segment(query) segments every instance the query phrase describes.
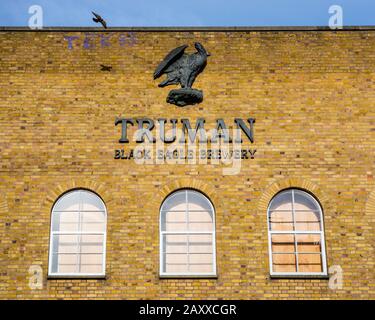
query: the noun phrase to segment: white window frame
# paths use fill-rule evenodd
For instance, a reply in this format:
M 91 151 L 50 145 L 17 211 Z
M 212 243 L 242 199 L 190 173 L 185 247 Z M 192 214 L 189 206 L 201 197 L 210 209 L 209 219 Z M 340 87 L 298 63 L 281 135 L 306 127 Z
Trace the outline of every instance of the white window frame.
M 212 203 L 209 198 L 199 191 L 192 189 L 186 188 L 184 189 L 180 189 L 175 191 L 165 198 L 160 208 L 159 217 L 159 258 L 160 256 L 159 265 L 159 274 L 160 278 L 195 278 L 217 278 L 216 251 L 216 222 L 215 218 L 216 214 Z M 200 234 L 211 235 L 212 239 L 212 265 L 213 271 L 209 273 L 186 272 L 174 273 L 163 272 L 164 256 L 163 237 L 168 234 L 176 234 L 187 235 Z M 164 205 L 170 197 L 182 192 L 186 193 L 185 194 L 185 200 L 186 206 L 185 213 L 188 217 L 188 200 L 187 198 L 188 192 L 193 192 L 206 199 L 210 206 L 210 209 L 212 213 L 212 231 L 196 231 L 198 232 L 190 231 L 162 231 L 162 214 L 166 212 L 162 210 Z
M 53 278 L 105 278 L 106 266 L 106 247 L 107 225 L 107 209 L 104 202 L 99 195 L 89 190 L 83 189 L 76 189 L 65 193 L 58 198 L 53 207 L 51 213 L 50 233 L 49 256 L 49 260 L 48 277 Z M 103 273 L 67 273 L 51 272 L 52 268 L 53 250 L 53 239 L 54 235 L 102 235 L 103 237 L 102 267 Z M 100 232 L 85 232 L 79 231 L 75 232 L 53 231 L 53 216 L 55 212 L 63 212 L 61 211 L 55 211 L 54 209 L 63 198 L 69 194 L 82 191 L 90 193 L 97 197 L 101 202 L 103 204 L 105 216 L 104 231 Z M 80 200 L 78 212 L 81 213 L 82 200 L 81 202 Z
M 276 277 L 328 277 L 327 266 L 326 253 L 325 242 L 324 221 L 323 212 L 321 206 L 314 196 L 303 190 L 296 188 L 292 188 L 283 190 L 275 195 L 270 202 L 267 209 L 267 218 L 268 238 L 269 260 L 270 275 Z M 272 204 L 275 199 L 283 193 L 292 191 L 292 204 L 293 227 L 294 229 L 296 224 L 295 217 L 295 212 L 294 208 L 295 198 L 295 191 L 299 192 L 313 201 L 317 208 L 320 216 L 320 231 L 298 231 L 294 230 L 288 231 L 272 231 L 270 221 L 270 209 Z M 319 234 L 321 241 L 320 245 L 321 249 L 322 268 L 322 272 L 298 272 L 298 251 L 297 246 L 296 239 L 295 235 L 299 234 Z M 273 272 L 272 234 L 287 234 L 294 235 L 294 242 L 295 250 L 293 253 L 296 257 L 296 272 Z

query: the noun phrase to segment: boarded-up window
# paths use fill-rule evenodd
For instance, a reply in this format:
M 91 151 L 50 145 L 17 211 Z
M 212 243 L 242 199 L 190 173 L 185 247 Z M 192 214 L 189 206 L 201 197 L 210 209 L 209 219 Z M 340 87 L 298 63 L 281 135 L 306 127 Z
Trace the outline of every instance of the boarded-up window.
M 161 208 L 160 235 L 160 260 L 161 264 L 160 273 L 162 275 L 184 276 L 189 275 L 216 275 L 215 252 L 215 229 L 214 210 L 210 201 L 202 194 L 193 190 L 179 190 L 168 197 L 164 202 Z
M 95 194 L 86 190 L 74 190 L 64 195 L 57 201 L 52 210 L 51 231 L 49 268 L 49 276 L 55 276 L 104 275 L 105 271 L 105 250 L 106 228 L 106 209 L 102 200 Z
M 306 192 L 294 189 L 288 189 L 277 194 L 270 203 L 268 210 L 269 243 L 271 274 L 276 275 L 294 275 L 298 274 L 305 275 L 326 275 L 326 270 L 323 217 L 321 207 L 315 198 Z

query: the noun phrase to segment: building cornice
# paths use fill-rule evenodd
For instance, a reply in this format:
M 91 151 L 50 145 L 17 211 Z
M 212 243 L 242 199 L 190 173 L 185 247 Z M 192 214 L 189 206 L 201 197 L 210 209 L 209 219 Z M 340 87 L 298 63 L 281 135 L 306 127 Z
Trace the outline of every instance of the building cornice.
M 185 27 L 110 27 L 106 29 L 95 27 L 45 27 L 39 30 L 34 30 L 27 27 L 0 27 L 0 32 L 64 32 L 68 31 L 73 32 L 137 32 L 278 32 L 323 31 L 337 32 L 352 31 L 375 31 L 375 26 L 346 26 L 341 29 L 332 29 L 327 26 L 270 26 L 248 27 L 244 26 L 230 27 Z

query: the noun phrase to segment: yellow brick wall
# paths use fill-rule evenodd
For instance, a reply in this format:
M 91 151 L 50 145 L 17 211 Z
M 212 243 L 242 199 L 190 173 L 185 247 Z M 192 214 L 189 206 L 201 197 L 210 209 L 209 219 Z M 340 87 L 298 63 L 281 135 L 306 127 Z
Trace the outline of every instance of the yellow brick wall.
M 203 299 L 278 299 L 295 298 L 332 299 L 375 298 L 374 248 L 375 216 L 374 190 L 375 152 L 375 31 L 320 32 L 316 31 L 179 32 L 75 32 L 63 31 L 56 32 L 0 32 L 0 299 L 28 298 Z M 187 118 L 194 123 L 198 117 L 204 117 L 208 128 L 213 128 L 215 118 L 222 118 L 232 126 L 234 118 L 256 117 L 254 145 L 247 142 L 243 146 L 257 149 L 255 160 L 243 160 L 240 175 L 223 175 L 223 165 L 138 165 L 132 161 L 112 159 L 116 148 L 130 149 L 136 145 L 119 145 L 120 129 L 113 124 L 116 117 Z M 323 205 L 328 266 L 340 265 L 344 272 L 343 289 L 329 290 L 327 279 L 270 279 L 269 272 L 266 208 L 274 193 L 288 187 L 299 187 L 313 192 Z M 88 188 L 103 196 L 108 212 L 106 280 L 77 280 L 47 279 L 50 214 L 53 203 L 63 192 L 78 187 Z M 166 195 L 180 187 L 193 187 L 206 193 L 216 208 L 217 255 L 218 279 L 159 279 L 159 208 Z M 171 49 L 186 43 L 191 53 L 195 41 L 200 41 L 212 55 L 204 72 L 197 79 L 193 87 L 204 90 L 204 101 L 199 105 L 179 108 L 164 101 L 171 87 L 160 89 L 152 77 L 156 65 Z M 43 272 L 43 290 L 30 290 L 28 269 L 32 265 L 41 265 Z M 113 66 L 112 72 L 100 72 L 100 64 Z M 69 48 L 67 37 L 77 37 Z

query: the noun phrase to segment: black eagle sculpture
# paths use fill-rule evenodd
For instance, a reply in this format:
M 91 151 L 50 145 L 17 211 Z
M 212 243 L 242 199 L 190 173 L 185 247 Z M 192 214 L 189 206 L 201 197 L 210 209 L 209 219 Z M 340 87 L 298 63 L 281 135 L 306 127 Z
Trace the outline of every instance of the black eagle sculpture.
M 203 92 L 192 88 L 192 86 L 196 78 L 204 69 L 207 63 L 207 57 L 210 55 L 205 49 L 201 43 L 198 42 L 194 44 L 198 52 L 191 54 L 184 53 L 185 49 L 189 46 L 185 45 L 181 46 L 171 51 L 157 67 L 154 73 L 154 80 L 167 73 L 167 79 L 160 83 L 158 87 L 163 87 L 174 84 L 180 84 L 182 88 L 180 89 L 170 91 L 170 92 L 167 98 L 167 102 L 179 106 L 184 106 L 199 103 L 203 101 Z

